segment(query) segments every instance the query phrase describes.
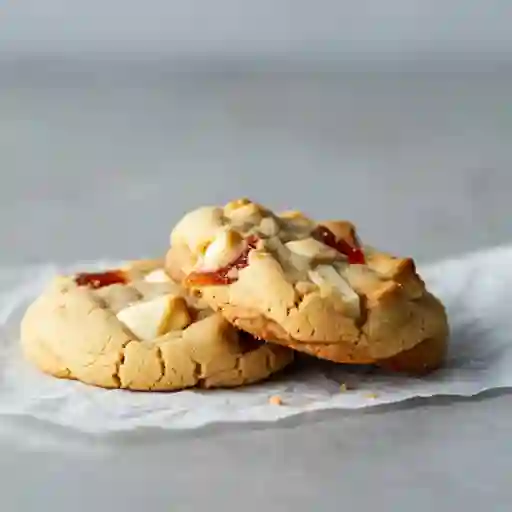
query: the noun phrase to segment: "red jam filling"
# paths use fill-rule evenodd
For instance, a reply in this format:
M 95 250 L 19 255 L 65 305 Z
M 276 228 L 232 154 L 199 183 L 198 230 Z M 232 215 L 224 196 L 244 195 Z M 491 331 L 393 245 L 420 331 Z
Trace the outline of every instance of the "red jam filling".
M 94 289 L 97 289 L 115 284 L 126 284 L 127 282 L 126 274 L 121 270 L 115 270 L 98 273 L 81 273 L 76 275 L 75 280 L 76 284 L 80 286 L 87 286 Z
M 230 275 L 233 270 L 240 270 L 248 266 L 248 260 L 250 252 L 257 247 L 258 239 L 255 235 L 246 238 L 246 246 L 236 259 L 228 265 L 212 271 L 193 271 L 185 278 L 185 284 L 191 286 L 199 286 L 226 285 L 231 284 L 237 280 L 237 278 Z
M 365 264 L 365 259 L 364 254 L 361 248 L 357 245 L 352 245 L 344 239 L 337 238 L 329 229 L 321 225 L 316 227 L 312 234 L 315 239 L 336 250 L 347 257 L 349 264 Z

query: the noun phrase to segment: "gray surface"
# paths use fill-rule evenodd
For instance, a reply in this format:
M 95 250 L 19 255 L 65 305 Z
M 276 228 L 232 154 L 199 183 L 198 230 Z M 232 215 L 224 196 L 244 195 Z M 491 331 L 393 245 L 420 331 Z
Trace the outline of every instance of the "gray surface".
M 300 205 L 318 217 L 347 216 L 360 223 L 363 236 L 381 245 L 426 261 L 512 240 L 511 76 L 506 74 L 324 73 L 174 75 L 146 67 L 97 72 L 56 72 L 44 76 L 8 66 L 0 69 L 0 216 L 1 262 L 12 264 L 43 261 L 155 255 L 165 246 L 170 226 L 187 207 L 247 194 L 278 207 Z M 2 421 L 0 443 L 2 510 L 137 510 L 150 507 L 155 510 L 341 510 L 509 510 L 512 493 L 508 488 L 512 466 L 509 432 L 512 400 L 506 394 L 464 401 L 441 399 L 364 412 L 308 416 L 267 429 L 228 427 L 185 435 L 149 431 L 103 438 L 91 438 L 30 422 Z

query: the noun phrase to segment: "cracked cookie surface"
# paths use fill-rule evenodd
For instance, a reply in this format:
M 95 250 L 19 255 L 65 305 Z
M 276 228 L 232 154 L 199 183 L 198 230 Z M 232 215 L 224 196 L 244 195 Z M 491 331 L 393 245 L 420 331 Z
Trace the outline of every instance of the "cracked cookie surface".
M 198 290 L 211 307 L 219 311 L 233 324 L 257 337 L 323 358 L 345 363 L 374 364 L 416 373 L 433 369 L 442 363 L 447 346 L 448 324 L 444 307 L 425 287 L 411 259 L 395 257 L 361 244 L 351 223 L 339 221 L 317 223 L 297 211 L 278 215 L 246 199 L 232 202 L 223 207 L 203 207 L 186 214 L 173 230 L 166 265 L 169 273 L 192 289 Z
M 263 380 L 286 366 L 293 358 L 292 351 L 282 347 L 261 343 L 246 333 L 238 331 L 219 314 L 214 312 L 201 300 L 188 294 L 163 271 L 161 262 L 143 261 L 134 263 L 122 269 L 94 274 L 81 274 L 57 278 L 27 310 L 21 324 L 21 341 L 24 355 L 41 370 L 56 377 L 80 380 L 85 383 L 103 387 L 148 391 L 176 390 L 198 386 L 204 388 L 241 386 Z

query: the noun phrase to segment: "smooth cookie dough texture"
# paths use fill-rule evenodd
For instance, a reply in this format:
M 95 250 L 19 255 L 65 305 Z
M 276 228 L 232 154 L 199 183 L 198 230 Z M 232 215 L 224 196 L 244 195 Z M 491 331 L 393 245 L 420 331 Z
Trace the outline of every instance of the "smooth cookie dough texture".
M 233 324 L 257 337 L 336 362 L 359 364 L 377 364 L 399 371 L 426 372 L 440 365 L 446 352 L 448 327 L 444 306 L 425 288 L 411 259 L 394 257 L 361 244 L 351 223 L 338 221 L 318 223 L 295 211 L 279 214 L 243 198 L 221 207 L 202 207 L 187 214 L 172 231 L 166 267 L 174 278 L 183 280 L 184 285 L 200 292 L 205 301 Z
M 167 276 L 160 262 L 134 262 L 122 269 L 94 274 L 87 273 L 57 278 L 41 296 L 28 308 L 21 325 L 21 341 L 25 356 L 41 370 L 56 377 L 80 380 L 85 383 L 103 387 L 150 391 L 175 390 L 197 386 L 205 388 L 238 386 L 263 380 L 286 366 L 293 358 L 292 350 L 262 343 L 232 327 L 220 314 L 214 312 L 203 302 L 187 293 Z

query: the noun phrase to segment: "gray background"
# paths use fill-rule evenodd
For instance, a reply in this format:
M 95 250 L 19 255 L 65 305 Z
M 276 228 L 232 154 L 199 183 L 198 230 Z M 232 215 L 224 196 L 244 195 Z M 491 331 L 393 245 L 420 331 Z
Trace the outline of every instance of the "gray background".
M 111 1 L 70 7 L 68 2 L 13 2 L 4 7 L 0 37 L 0 262 L 8 264 L 157 255 L 165 248 L 170 227 L 188 207 L 248 194 L 277 207 L 300 206 L 319 218 L 343 216 L 356 220 L 365 239 L 425 262 L 511 241 L 512 78 L 507 61 L 511 43 L 504 3 L 490 2 L 461 11 L 462 2 L 443 2 L 444 12 L 420 2 L 392 2 L 385 12 L 374 2 L 362 2 L 346 11 L 347 2 L 298 3 L 291 23 L 290 2 L 262 2 L 243 9 L 234 2 L 220 2 L 216 17 L 210 2 L 189 2 L 190 8 L 155 1 L 155 11 Z M 186 434 L 149 431 L 105 437 L 90 437 L 27 420 L 4 419 L 0 424 L 1 510 L 177 510 L 383 510 L 510 510 L 511 451 L 509 439 L 511 398 L 507 393 L 491 393 L 472 400 L 441 398 L 366 411 L 310 415 L 268 428 L 229 426 Z
M 262 0 L 255 2 L 240 0 L 190 0 L 183 2 L 172 0 L 151 0 L 144 2 L 128 2 L 124 0 L 90 0 L 86 2 L 71 2 L 67 0 L 24 0 L 16 2 L 3 2 L 0 14 L 0 46 L 6 54 L 52 53 L 74 55 L 78 52 L 116 53 L 126 55 L 164 55 L 176 58 L 220 58 L 238 56 L 244 59 L 258 57 L 274 58 L 281 56 L 302 60 L 311 57 L 330 60 L 385 60 L 434 55 L 438 58 L 451 54 L 506 58 L 512 47 L 510 24 L 512 6 L 508 0 L 488 0 L 484 2 L 460 0 L 386 0 L 363 0 L 355 2 L 350 0 Z

